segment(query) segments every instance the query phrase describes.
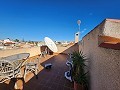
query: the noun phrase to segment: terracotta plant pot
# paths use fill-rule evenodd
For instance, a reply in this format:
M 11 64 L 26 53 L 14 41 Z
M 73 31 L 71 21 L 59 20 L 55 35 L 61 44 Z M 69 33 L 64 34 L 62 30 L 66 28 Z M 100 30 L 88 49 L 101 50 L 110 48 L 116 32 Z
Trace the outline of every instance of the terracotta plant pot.
M 85 90 L 84 86 L 75 82 L 74 83 L 74 90 Z

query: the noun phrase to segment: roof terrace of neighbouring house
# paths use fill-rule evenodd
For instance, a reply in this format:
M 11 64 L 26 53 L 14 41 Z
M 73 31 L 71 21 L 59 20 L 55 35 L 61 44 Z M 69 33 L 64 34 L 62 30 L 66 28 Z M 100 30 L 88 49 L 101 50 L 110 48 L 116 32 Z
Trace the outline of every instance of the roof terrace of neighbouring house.
M 73 90 L 73 82 L 71 82 L 65 78 L 64 73 L 69 70 L 69 68 L 66 64 L 66 62 L 68 58 L 68 57 L 67 53 L 72 50 L 75 50 L 75 47 L 78 51 L 78 44 L 76 47 L 76 43 L 74 47 L 73 43 L 71 46 L 63 47 L 63 50 L 61 50 L 61 53 L 56 53 L 52 55 L 48 55 L 45 57 L 41 57 L 41 59 L 39 55 L 34 56 L 34 55 L 29 58 L 27 61 L 28 62 L 33 62 L 37 59 L 35 58 L 39 58 L 40 62 L 38 68 L 38 75 L 37 73 L 38 79 L 36 79 L 36 77 L 32 72 L 28 72 L 26 75 L 25 79 L 23 78 L 21 78 L 17 79 L 16 84 L 17 84 L 17 88 L 23 90 Z M 3 90 L 9 90 L 9 89 L 13 90 L 15 88 L 14 85 L 15 85 L 14 83 L 14 79 L 10 79 L 12 80 L 9 80 L 4 83 L 0 83 L 0 89 Z M 52 64 L 52 68 L 49 70 L 48 70 L 44 68 L 45 64 L 47 64 L 50 63 Z M 34 49 L 31 48 L 32 51 L 30 52 L 31 54 L 32 56 Z M 20 70 L 22 70 L 22 73 L 24 73 L 24 67 Z M 62 49 L 61 46 L 60 49 Z

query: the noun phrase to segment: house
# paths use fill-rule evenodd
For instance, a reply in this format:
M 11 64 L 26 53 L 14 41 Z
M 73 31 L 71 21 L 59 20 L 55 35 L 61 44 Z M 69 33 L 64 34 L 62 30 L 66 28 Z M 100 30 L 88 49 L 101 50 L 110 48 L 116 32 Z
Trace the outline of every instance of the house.
M 8 38 L 4 40 L 3 41 L 4 46 L 14 46 L 15 44 L 16 43 Z
M 85 54 L 88 59 L 88 63 L 87 64 L 88 66 L 90 82 L 89 81 L 90 90 L 120 90 L 120 56 L 120 20 L 112 19 L 106 19 L 96 27 L 83 37 L 79 44 L 79 50 L 82 50 L 84 54 Z

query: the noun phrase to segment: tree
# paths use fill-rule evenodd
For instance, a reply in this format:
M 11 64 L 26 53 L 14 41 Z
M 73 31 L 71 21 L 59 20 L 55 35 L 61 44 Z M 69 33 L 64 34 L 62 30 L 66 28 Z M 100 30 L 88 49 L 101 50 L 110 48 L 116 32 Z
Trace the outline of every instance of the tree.
M 16 39 L 13 41 L 18 42 L 19 42 L 19 39 Z

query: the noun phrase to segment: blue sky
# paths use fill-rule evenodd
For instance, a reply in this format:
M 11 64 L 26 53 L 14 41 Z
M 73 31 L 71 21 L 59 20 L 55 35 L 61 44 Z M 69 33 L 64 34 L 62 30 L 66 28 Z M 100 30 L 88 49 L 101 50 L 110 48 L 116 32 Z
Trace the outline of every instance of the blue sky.
M 39 41 L 43 40 L 45 36 L 47 36 L 54 40 L 62 41 L 65 40 L 73 41 L 74 39 L 74 33 L 78 31 L 78 29 L 77 20 L 81 19 L 80 29 L 82 33 L 81 34 L 81 38 L 105 19 L 106 18 L 120 19 L 120 1 L 118 0 L 0 0 L 0 39 L 10 38 L 13 39 L 18 39 L 23 40 L 21 39 L 28 40 Z

